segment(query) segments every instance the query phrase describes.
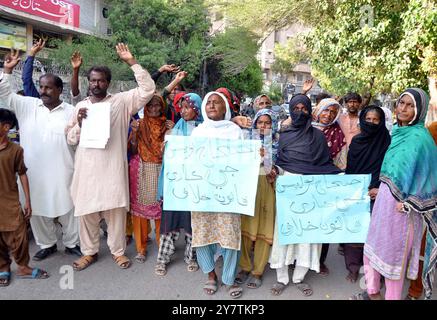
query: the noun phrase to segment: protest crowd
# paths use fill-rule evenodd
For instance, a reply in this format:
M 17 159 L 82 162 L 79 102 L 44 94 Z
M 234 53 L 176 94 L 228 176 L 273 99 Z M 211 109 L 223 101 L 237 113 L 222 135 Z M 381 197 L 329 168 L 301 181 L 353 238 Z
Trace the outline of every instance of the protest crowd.
M 207 295 L 214 295 L 223 282 L 231 298 L 243 297 L 245 290 L 256 289 L 263 285 L 263 275 L 269 267 L 276 272 L 276 283 L 271 284 L 271 295 L 281 295 L 291 282 L 303 297 L 312 296 L 313 288 L 304 280 L 309 270 L 329 276 L 328 243 L 282 243 L 278 221 L 278 180 L 309 175 L 368 175 L 368 185 L 364 186 L 369 211 L 362 213 L 369 218 L 367 235 L 362 243 L 339 243 L 338 254 L 344 255 L 346 281 L 357 282 L 360 269 L 364 267 L 367 289 L 352 296 L 352 300 L 389 300 L 431 298 L 437 255 L 437 91 L 436 83 L 429 83 L 430 96 L 421 88 L 406 88 L 396 100 L 393 111 L 372 103 L 353 91 L 341 97 L 332 94 L 320 94 L 314 106 L 306 94 L 314 84 L 311 80 L 306 82 L 302 93 L 294 94 L 288 103 L 288 110 L 276 111 L 267 95 L 258 95 L 250 106 L 240 107 L 240 98 L 229 88 L 220 88 L 202 97 L 184 88 L 181 81 L 188 75 L 176 65 L 165 65 L 151 74 L 140 66 L 126 44 L 120 43 L 115 47 L 119 58 L 131 68 L 137 83 L 135 89 L 115 94 L 108 93 L 112 71 L 106 66 L 95 66 L 86 72 L 89 85 L 86 92 L 80 90 L 78 76 L 83 60 L 78 51 L 71 58 L 73 72 L 71 82 L 72 105 L 60 100 L 64 84 L 58 75 L 47 73 L 41 76 L 38 91 L 32 80 L 34 56 L 46 46 L 41 40 L 32 47 L 23 67 L 23 93 L 11 92 L 12 73 L 20 60 L 19 52 L 14 50 L 6 56 L 0 80 L 0 98 L 7 108 L 0 110 L 0 287 L 11 285 L 12 259 L 17 263 L 16 278 L 46 279 L 50 275 L 41 268 L 32 268 L 30 262 L 28 224 L 39 250 L 32 259 L 40 262 L 57 251 L 57 224 L 62 226 L 62 241 L 66 254 L 77 255 L 72 267 L 78 272 L 97 264 L 84 272 L 96 272 L 98 268 L 99 246 L 103 229 L 114 263 L 123 270 L 149 259 L 156 259 L 155 273 L 164 280 L 176 249 L 176 242 L 181 236 L 185 238 L 184 257 L 188 274 L 199 270 L 205 274 L 205 282 L 198 287 Z M 167 193 L 165 174 L 173 163 L 166 163 L 167 140 L 175 136 L 191 139 L 225 139 L 232 142 L 255 140 L 261 145 L 251 166 L 255 166 L 256 196 L 245 200 L 251 202 L 254 209 L 251 215 L 225 211 L 189 210 L 183 205 L 173 204 L 179 210 L 165 208 Z M 163 73 L 174 74 L 173 80 L 161 91 L 154 85 Z M 159 249 L 157 257 L 147 256 L 152 231 Z M 10 141 L 7 134 L 15 127 L 19 127 L 20 144 Z M 132 241 L 137 251 L 136 257 L 126 257 L 125 250 Z M 411 280 L 408 295 L 402 297 L 405 278 Z M 214 163 L 198 163 L 199 167 L 213 168 Z M 216 272 L 218 263 L 223 263 L 221 274 Z M 175 160 L 183 165 L 184 158 Z M 385 295 L 380 294 L 385 285 Z

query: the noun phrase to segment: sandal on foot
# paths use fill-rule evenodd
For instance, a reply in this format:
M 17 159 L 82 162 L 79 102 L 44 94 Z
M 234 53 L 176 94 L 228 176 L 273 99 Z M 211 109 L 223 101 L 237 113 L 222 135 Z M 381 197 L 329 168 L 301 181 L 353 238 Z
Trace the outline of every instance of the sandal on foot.
M 313 291 L 310 285 L 306 283 L 302 282 L 301 283 L 297 283 L 296 285 L 299 291 L 301 291 L 304 296 L 311 296 L 313 293 Z
M 370 296 L 368 295 L 367 291 L 364 291 L 360 292 L 356 294 L 355 294 L 348 299 L 350 300 L 371 300 Z
M 93 255 L 87 255 L 83 256 L 77 260 L 73 262 L 73 269 L 76 271 L 80 271 L 88 267 L 92 264 L 96 262 L 98 259 L 98 255 L 97 253 Z
M 243 289 L 239 286 L 235 284 L 230 286 L 228 284 L 226 287 L 228 292 L 231 298 L 234 299 L 240 298 L 242 295 Z
M 155 266 L 155 274 L 159 276 L 165 276 L 167 272 L 166 267 L 166 265 L 161 263 Z
M 324 277 L 329 275 L 329 269 L 325 264 L 321 264 L 320 266 L 320 270 L 319 274 L 322 276 L 324 276 Z
M 145 263 L 146 259 L 146 255 L 139 253 L 135 256 L 135 261 L 139 263 Z
M 407 294 L 407 296 L 403 299 L 406 300 L 419 300 L 419 298 L 417 297 L 415 297 L 409 294 Z
M 282 283 L 278 282 L 274 284 L 270 291 L 272 295 L 277 296 L 281 295 L 287 285 L 286 285 Z
M 357 279 L 358 281 L 359 273 L 355 273 L 349 272 L 348 276 L 346 277 L 346 281 L 347 280 L 352 283 L 356 283 Z
M 190 261 L 187 266 L 187 271 L 192 272 L 196 272 L 199 268 L 199 266 L 197 262 L 195 261 Z
M 49 278 L 49 274 L 45 271 L 41 269 L 37 268 L 33 268 L 32 272 L 31 274 L 21 275 L 16 274 L 18 275 L 16 277 L 20 279 L 45 279 Z
M 126 269 L 130 267 L 131 263 L 130 259 L 126 256 L 124 255 L 118 256 L 114 256 L 113 254 L 113 259 L 116 263 L 121 269 Z
M 247 271 L 241 270 L 238 274 L 236 278 L 235 277 L 235 282 L 238 284 L 242 284 L 247 280 L 249 276 L 249 272 Z
M 5 287 L 9 285 L 10 284 L 11 272 L 6 272 L 0 272 L 0 287 Z
M 252 275 L 249 279 L 248 282 L 246 286 L 251 289 L 255 289 L 259 288 L 262 284 L 262 279 L 260 278 L 258 278 Z
M 212 295 L 216 293 L 218 289 L 217 279 L 210 279 L 204 284 L 203 288 L 204 292 L 208 295 Z

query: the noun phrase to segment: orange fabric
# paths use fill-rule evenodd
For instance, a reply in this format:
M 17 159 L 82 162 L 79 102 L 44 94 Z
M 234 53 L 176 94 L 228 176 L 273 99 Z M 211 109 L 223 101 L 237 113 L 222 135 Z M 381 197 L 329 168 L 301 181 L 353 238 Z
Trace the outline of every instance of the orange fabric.
M 415 280 L 411 280 L 410 282 L 410 286 L 408 291 L 409 295 L 415 298 L 419 299 L 422 294 L 423 290 L 422 276 L 423 266 L 423 261 L 419 259 L 419 263 L 418 278 Z M 425 232 L 422 239 L 420 252 L 420 256 L 423 257 L 424 255 L 426 243 L 426 232 Z
M 434 122 L 430 124 L 432 125 L 429 125 L 428 129 L 430 132 L 436 144 L 437 144 L 437 121 Z
M 151 231 L 150 221 L 147 219 L 133 215 L 132 214 L 133 230 L 133 234 L 135 239 L 136 249 L 138 253 L 145 255 L 147 250 L 147 238 L 150 229 Z M 155 235 L 157 242 L 159 248 L 160 234 L 160 225 L 161 219 L 155 220 Z
M 164 114 L 165 107 L 165 103 L 162 97 L 158 95 L 154 95 L 150 101 L 149 104 L 155 99 L 159 99 L 161 106 L 161 115 L 158 117 L 149 117 L 147 114 L 147 110 L 144 110 L 144 118 L 139 121 L 139 127 L 137 132 L 138 148 L 138 152 L 141 158 L 144 162 L 157 163 L 162 163 L 162 154 L 161 147 L 164 140 L 166 129 L 165 124 L 166 118 Z M 147 104 L 145 108 L 147 108 Z

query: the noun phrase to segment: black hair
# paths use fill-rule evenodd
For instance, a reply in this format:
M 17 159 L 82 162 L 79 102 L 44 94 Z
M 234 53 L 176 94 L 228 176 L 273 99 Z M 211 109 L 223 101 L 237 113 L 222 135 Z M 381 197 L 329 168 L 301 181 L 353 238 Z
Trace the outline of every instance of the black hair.
M 24 90 L 20 90 L 15 93 L 18 95 L 25 96 Z
M 362 103 L 362 98 L 358 93 L 354 92 L 350 92 L 345 95 L 344 100 L 346 103 L 351 100 L 356 100 L 360 103 Z
M 11 129 L 17 126 L 18 126 L 18 121 L 16 117 L 14 112 L 11 111 L 6 109 L 0 108 L 0 124 L 7 124 L 11 125 Z
M 87 79 L 90 80 L 90 78 L 91 72 L 95 72 L 102 73 L 104 74 L 107 81 L 111 83 L 112 75 L 111 71 L 108 67 L 104 66 L 94 66 L 90 68 L 87 73 Z
M 384 115 L 383 116 L 385 119 L 385 114 L 383 110 L 378 106 L 374 104 L 372 104 L 365 107 L 365 113 L 367 114 L 369 112 L 374 112 L 378 113 L 379 117 L 380 116 Z
M 328 98 L 332 98 L 330 97 L 332 96 L 324 92 L 320 92 L 322 93 L 317 94 L 316 99 L 316 104 L 319 104 L 321 100 Z
M 40 77 L 40 81 L 44 78 L 52 79 L 54 83 L 54 84 L 62 93 L 63 89 L 63 80 L 59 77 L 53 74 L 49 73 L 45 74 Z

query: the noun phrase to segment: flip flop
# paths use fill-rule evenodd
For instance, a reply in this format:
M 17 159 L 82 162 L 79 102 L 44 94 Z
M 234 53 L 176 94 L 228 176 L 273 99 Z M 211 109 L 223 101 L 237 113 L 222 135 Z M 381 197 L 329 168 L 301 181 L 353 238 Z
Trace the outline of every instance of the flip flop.
M 37 268 L 35 268 L 32 270 L 32 274 L 24 275 L 18 275 L 17 273 L 16 277 L 20 279 L 45 279 L 49 278 L 49 274 L 45 271 L 41 269 Z
M 280 282 L 276 282 L 270 290 L 272 295 L 277 296 L 281 295 L 287 285 L 284 284 Z
M 249 272 L 247 272 L 243 270 L 241 270 L 238 274 L 235 279 L 235 282 L 238 284 L 242 284 L 247 280 L 249 276 Z
M 10 284 L 11 272 L 6 272 L 0 272 L 0 280 L 2 280 L 4 281 L 0 283 L 0 287 L 5 287 L 9 285 Z
M 262 284 L 262 279 L 260 278 L 254 277 L 256 276 L 251 276 L 248 281 L 246 285 L 247 287 L 251 289 L 255 289 L 259 288 Z
M 368 291 L 363 291 L 361 292 L 360 292 L 356 294 L 355 294 L 348 299 L 350 300 L 371 300 L 367 292 Z
M 296 285 L 299 291 L 301 291 L 304 296 L 311 296 L 313 293 L 313 291 L 310 285 L 306 283 L 302 282 L 301 283 L 297 283 Z
M 210 279 L 204 284 L 203 288 L 204 292 L 208 295 L 212 295 L 216 293 L 218 289 L 218 285 L 217 280 L 213 279 Z
M 243 290 L 240 286 L 234 285 L 226 285 L 226 287 L 231 298 L 234 299 L 240 298 L 242 295 Z

